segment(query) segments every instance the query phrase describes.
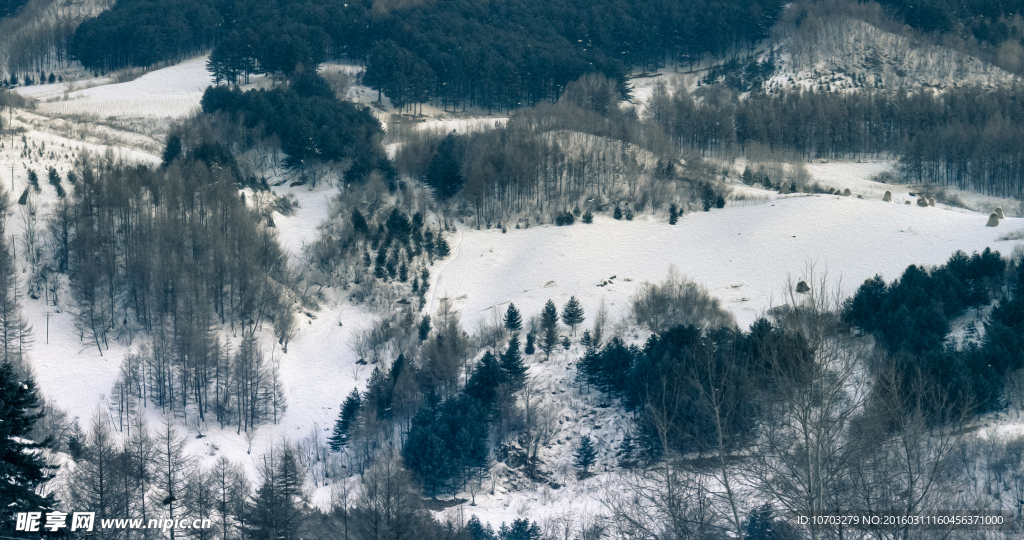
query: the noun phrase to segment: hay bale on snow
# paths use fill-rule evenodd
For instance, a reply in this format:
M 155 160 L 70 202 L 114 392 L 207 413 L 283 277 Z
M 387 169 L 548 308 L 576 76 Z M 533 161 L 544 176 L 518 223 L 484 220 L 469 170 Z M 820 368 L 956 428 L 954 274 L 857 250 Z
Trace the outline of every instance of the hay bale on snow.
M 847 197 L 851 196 L 852 194 L 851 190 L 849 188 L 845 188 L 842 194 Z
M 996 207 L 994 211 L 994 214 L 1001 220 L 1006 219 L 1004 213 L 1003 209 L 1000 207 Z
M 883 201 L 886 202 L 892 202 L 892 195 L 891 191 L 886 191 L 883 196 Z
M 994 211 L 989 217 L 988 221 L 986 225 L 988 227 L 993 227 L 998 226 L 999 222 L 999 220 L 998 216 Z
M 928 206 L 928 202 L 926 197 L 922 195 L 922 196 L 918 198 L 917 202 L 917 206 L 922 207 L 926 207 Z

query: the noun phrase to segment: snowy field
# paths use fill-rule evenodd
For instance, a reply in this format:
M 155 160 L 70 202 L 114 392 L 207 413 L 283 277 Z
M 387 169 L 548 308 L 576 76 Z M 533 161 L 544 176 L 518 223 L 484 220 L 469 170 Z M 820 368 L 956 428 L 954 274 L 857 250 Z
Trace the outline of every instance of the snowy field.
M 186 116 L 198 110 L 203 91 L 214 82 L 212 76 L 206 69 L 207 57 L 203 56 L 170 67 L 149 72 L 131 81 L 114 84 L 102 84 L 110 79 L 93 80 L 98 85 L 90 88 L 69 91 L 71 83 L 24 87 L 18 89 L 19 93 L 41 100 L 37 109 L 42 113 L 52 115 L 90 115 L 102 118 L 117 117 L 122 119 L 136 117 L 159 118 L 174 118 Z
M 537 315 L 549 297 L 560 307 L 574 294 L 591 315 L 604 297 L 613 321 L 628 314 L 628 299 L 642 282 L 663 281 L 672 265 L 680 274 L 706 286 L 736 317 L 741 327 L 746 327 L 785 294 L 787 281 L 808 278 L 808 266 L 813 265 L 816 273 L 827 272 L 830 280 L 849 295 L 866 279 L 878 273 L 888 280 L 896 279 L 909 264 L 942 265 L 957 248 L 969 253 L 991 247 L 1008 255 L 1015 243 L 996 240 L 1001 233 L 1024 226 L 1024 219 L 1009 218 L 995 228 L 985 227 L 987 215 L 942 206 L 922 208 L 917 206 L 848 197 L 817 195 L 779 198 L 768 204 L 687 214 L 673 227 L 662 217 L 643 216 L 633 221 L 617 221 L 598 215 L 591 225 L 579 223 L 569 227 L 543 226 L 522 230 L 460 230 L 453 243 L 453 255 L 438 271 L 430 309 L 445 295 L 455 298 L 469 329 L 489 320 L 491 308 L 505 309 L 511 301 L 527 316 Z

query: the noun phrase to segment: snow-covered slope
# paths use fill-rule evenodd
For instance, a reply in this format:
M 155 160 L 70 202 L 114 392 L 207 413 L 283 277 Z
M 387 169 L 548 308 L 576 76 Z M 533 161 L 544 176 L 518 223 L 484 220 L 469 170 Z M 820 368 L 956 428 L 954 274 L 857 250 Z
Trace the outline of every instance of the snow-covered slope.
M 644 216 L 634 221 L 616 221 L 601 215 L 590 225 L 580 223 L 567 227 L 544 226 L 521 230 L 460 230 L 453 244 L 454 255 L 437 274 L 430 309 L 445 295 L 455 298 L 469 329 L 489 320 L 492 307 L 503 309 L 511 301 L 528 316 L 536 314 L 550 297 L 560 306 L 573 294 L 579 298 L 588 314 L 593 314 L 604 297 L 614 320 L 628 314 L 628 299 L 642 282 L 664 280 L 671 265 L 677 267 L 680 273 L 708 287 L 736 317 L 741 326 L 748 325 L 783 295 L 787 280 L 807 277 L 808 264 L 828 273 L 848 295 L 876 272 L 892 280 L 910 264 L 942 264 L 957 248 L 970 252 L 990 247 L 1009 253 L 1014 243 L 996 240 L 1001 232 L 1024 225 L 1024 219 L 1008 219 L 996 228 L 985 227 L 986 215 L 952 208 L 905 205 L 898 195 L 894 202 L 820 195 L 781 197 L 769 203 L 685 215 L 676 226 L 667 225 L 667 219 Z

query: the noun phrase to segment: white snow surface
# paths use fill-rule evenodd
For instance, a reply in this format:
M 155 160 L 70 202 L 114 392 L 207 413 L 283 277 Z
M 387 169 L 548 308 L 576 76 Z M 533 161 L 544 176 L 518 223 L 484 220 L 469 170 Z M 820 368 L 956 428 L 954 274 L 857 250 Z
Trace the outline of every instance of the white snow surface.
M 787 281 L 808 277 L 809 264 L 819 273 L 827 271 L 829 279 L 849 295 L 866 279 L 880 273 L 887 281 L 897 278 L 909 264 L 941 265 L 959 248 L 969 253 L 989 247 L 1009 253 L 1014 243 L 996 240 L 1001 232 L 1024 224 L 1020 218 L 1009 218 L 996 228 L 985 227 L 986 215 L 942 206 L 922 208 L 917 206 L 848 197 L 821 195 L 778 198 L 770 203 L 687 214 L 673 227 L 662 217 L 642 216 L 633 221 L 618 221 L 599 215 L 590 226 L 582 223 L 567 227 L 549 225 L 509 231 L 460 229 L 453 243 L 453 255 L 438 272 L 429 309 L 434 309 L 442 296 L 454 297 L 468 329 L 488 320 L 493 306 L 504 310 L 511 301 L 528 317 L 537 314 L 549 298 L 560 307 L 574 294 L 591 315 L 605 297 L 613 321 L 628 315 L 628 300 L 641 283 L 662 281 L 674 265 L 681 274 L 707 287 L 736 317 L 741 327 L 747 326 L 785 294 Z
M 104 84 L 79 90 L 71 90 L 71 83 L 25 87 L 17 89 L 19 93 L 39 99 L 49 100 L 38 105 L 38 111 L 48 114 L 69 115 L 90 115 L 105 117 L 115 116 L 121 119 L 128 117 L 175 118 L 190 115 L 198 109 L 204 90 L 214 83 L 213 77 L 206 69 L 207 56 L 202 56 L 165 68 L 152 71 L 128 82 L 112 84 Z M 95 83 L 111 82 L 109 79 L 98 79 Z

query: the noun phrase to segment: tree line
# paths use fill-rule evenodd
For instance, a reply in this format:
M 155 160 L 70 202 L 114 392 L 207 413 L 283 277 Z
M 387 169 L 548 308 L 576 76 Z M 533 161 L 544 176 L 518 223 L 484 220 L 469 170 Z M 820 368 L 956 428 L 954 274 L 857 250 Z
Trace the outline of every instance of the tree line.
M 697 3 L 662 0 L 655 2 L 571 2 L 555 5 L 517 2 L 483 6 L 459 0 L 391 7 L 376 5 L 369 1 L 321 3 L 295 0 L 278 2 L 233 1 L 202 5 L 186 0 L 157 4 L 143 0 L 117 3 L 111 10 L 79 26 L 71 43 L 71 54 L 90 70 L 110 70 L 130 65 L 145 66 L 213 47 L 211 65 L 218 76 L 232 80 L 249 73 L 289 73 L 311 69 L 328 58 L 345 58 L 368 63 L 366 79 L 378 88 L 405 89 L 392 96 L 404 103 L 418 103 L 429 99 L 446 108 L 473 105 L 505 110 L 557 98 L 567 83 L 587 73 L 600 72 L 620 81 L 627 71 L 656 69 L 667 61 L 692 61 L 752 44 L 766 36 L 783 4 L 773 0 L 741 0 Z

